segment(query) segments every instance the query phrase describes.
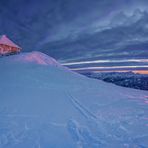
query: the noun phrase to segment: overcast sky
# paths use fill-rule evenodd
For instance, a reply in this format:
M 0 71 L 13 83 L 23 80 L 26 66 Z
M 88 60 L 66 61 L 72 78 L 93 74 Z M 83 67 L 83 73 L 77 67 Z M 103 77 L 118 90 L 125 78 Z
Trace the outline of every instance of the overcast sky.
M 131 65 L 129 59 L 148 59 L 148 14 L 147 12 L 148 0 L 6 0 L 0 0 L 0 34 L 6 34 L 24 48 L 23 51 L 28 51 L 39 50 L 51 56 L 64 63 L 86 61 L 107 60 L 117 60 L 128 59 L 125 63 L 127 65 Z M 147 62 L 141 63 L 147 65 Z M 84 66 L 81 62 L 81 66 L 84 67 Z M 136 66 L 136 63 L 132 64 Z

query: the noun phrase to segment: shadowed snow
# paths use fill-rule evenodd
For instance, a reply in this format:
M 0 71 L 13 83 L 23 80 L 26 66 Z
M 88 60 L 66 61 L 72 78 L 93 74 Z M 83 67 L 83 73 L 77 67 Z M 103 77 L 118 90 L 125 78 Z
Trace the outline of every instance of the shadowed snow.
M 103 82 L 98 80 L 93 80 L 54 65 L 60 65 L 55 60 L 41 53 L 35 52 L 27 53 L 6 57 L 0 59 L 0 70 L 1 68 L 0 77 L 0 148 L 47 148 L 51 147 L 62 148 L 99 148 L 132 147 L 143 148 L 148 146 L 148 115 L 147 100 L 148 92 L 121 87 Z

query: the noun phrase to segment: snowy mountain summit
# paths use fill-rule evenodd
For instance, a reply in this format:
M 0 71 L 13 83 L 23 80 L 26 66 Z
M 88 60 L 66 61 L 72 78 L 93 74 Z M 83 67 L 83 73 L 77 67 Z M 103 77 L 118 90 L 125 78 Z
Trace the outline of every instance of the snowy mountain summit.
M 5 58 L 14 62 L 18 62 L 31 63 L 43 65 L 48 65 L 59 66 L 59 67 L 61 66 L 60 63 L 58 63 L 55 59 L 51 57 L 46 55 L 46 54 L 36 51 L 32 51 L 34 52 L 23 53 L 16 55 L 11 56 L 7 58 Z
M 30 53 L 24 53 L 16 55 L 0 58 L 0 70 L 1 68 L 0 77 L 0 148 L 70 148 L 95 148 L 102 147 L 100 148 L 131 147 L 147 147 L 148 145 L 148 96 L 148 92 L 146 91 L 137 90 L 121 87 L 98 80 L 90 79 L 84 76 L 74 73 L 69 70 L 62 68 L 62 66 L 52 58 L 44 54 L 37 52 Z

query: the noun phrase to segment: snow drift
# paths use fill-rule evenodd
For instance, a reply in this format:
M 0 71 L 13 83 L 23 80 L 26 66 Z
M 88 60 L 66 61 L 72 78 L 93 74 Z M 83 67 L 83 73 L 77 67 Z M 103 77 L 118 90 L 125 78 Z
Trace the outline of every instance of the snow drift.
M 16 62 L 27 63 L 31 63 L 43 65 L 52 65 L 54 66 L 61 67 L 61 66 L 54 58 L 50 57 L 43 53 L 35 51 L 31 52 L 28 52 L 27 54 L 27 52 L 22 54 L 10 56 L 9 57 L 5 57 L 4 61 L 5 60 L 9 61 L 8 60 L 12 62 Z
M 66 148 L 74 148 L 78 147 L 89 148 L 96 148 L 101 147 L 105 148 L 124 147 L 147 147 L 148 143 L 147 138 L 148 140 L 148 92 L 125 88 L 110 84 L 97 80 L 90 79 L 65 69 L 57 62 L 53 59 L 39 52 L 35 52 L 31 53 L 23 54 L 1 58 L 0 61 L 0 70 L 1 68 L 0 77 L 0 147 L 5 148 L 47 148 L 51 147 Z

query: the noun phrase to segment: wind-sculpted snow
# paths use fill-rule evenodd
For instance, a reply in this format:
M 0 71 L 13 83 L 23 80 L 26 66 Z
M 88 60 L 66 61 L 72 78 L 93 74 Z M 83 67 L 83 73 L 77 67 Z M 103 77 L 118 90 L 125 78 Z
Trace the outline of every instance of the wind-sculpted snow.
M 32 51 L 34 52 L 23 53 L 19 55 L 15 55 L 8 58 L 8 60 L 10 60 L 14 62 L 16 61 L 18 62 L 33 63 L 39 64 L 42 65 L 48 65 L 59 66 L 59 67 L 61 66 L 54 58 L 50 57 L 45 54 L 41 53 L 42 52 Z
M 22 54 L 19 55 L 6 57 L 0 59 L 0 70 L 1 68 L 0 77 L 0 148 L 47 148 L 51 147 L 66 148 L 96 148 L 100 147 L 102 148 L 129 147 L 146 148 L 148 145 L 148 99 L 148 92 L 121 87 L 103 82 L 102 81 L 90 79 L 70 71 L 61 67 L 54 66 L 50 64 L 45 66 L 39 63 L 38 64 L 31 61 L 27 62 L 21 62 L 18 60 L 12 62 L 15 57 L 22 59 Z

